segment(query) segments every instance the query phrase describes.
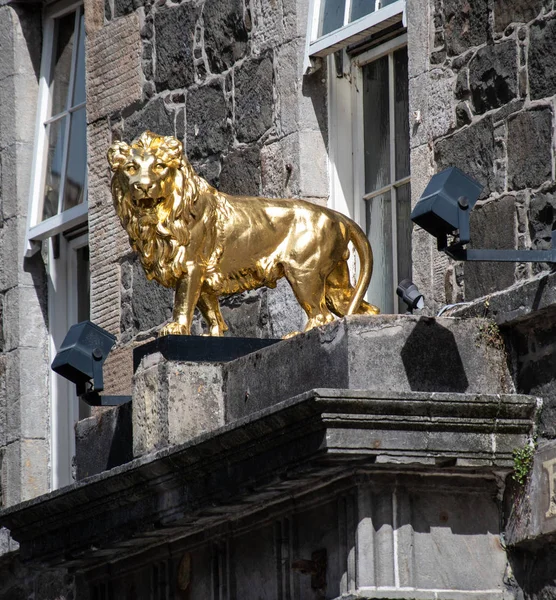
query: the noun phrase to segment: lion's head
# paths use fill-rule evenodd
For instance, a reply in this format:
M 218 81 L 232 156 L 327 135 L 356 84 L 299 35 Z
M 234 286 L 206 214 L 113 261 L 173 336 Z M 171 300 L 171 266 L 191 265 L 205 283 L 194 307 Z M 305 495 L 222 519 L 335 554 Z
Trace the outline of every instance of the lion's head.
M 129 236 L 132 247 L 138 252 L 148 277 L 168 287 L 173 287 L 182 273 L 184 250 L 190 239 L 188 223 L 197 195 L 197 177 L 183 155 L 182 144 L 174 137 L 162 136 L 146 131 L 130 144 L 119 141 L 112 144 L 108 151 L 108 160 L 113 171 L 112 192 L 116 211 Z

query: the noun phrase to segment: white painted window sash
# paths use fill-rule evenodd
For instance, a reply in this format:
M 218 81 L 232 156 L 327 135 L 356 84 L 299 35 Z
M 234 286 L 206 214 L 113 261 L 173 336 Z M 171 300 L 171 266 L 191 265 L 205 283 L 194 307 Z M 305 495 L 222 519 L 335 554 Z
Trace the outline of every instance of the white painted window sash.
M 405 23 L 405 0 L 398 0 L 361 18 L 349 23 L 349 14 L 351 10 L 351 0 L 346 0 L 344 19 L 344 26 L 323 36 L 318 37 L 318 23 L 321 5 L 324 0 L 311 0 L 309 8 L 309 19 L 308 24 L 305 65 L 310 65 L 310 58 L 323 57 L 384 29 L 400 21 Z
M 88 235 L 84 234 L 68 242 L 65 238 L 60 239 L 59 258 L 55 260 L 50 259 L 48 265 L 49 297 L 57 300 L 48 303 L 50 330 L 49 338 L 51 359 L 56 356 L 60 345 L 67 333 L 69 327 L 77 321 L 77 260 L 76 251 L 88 244 Z M 74 426 L 78 418 L 78 401 L 75 391 L 75 385 L 58 374 L 51 372 L 50 382 L 51 416 L 51 485 L 53 490 L 72 483 L 72 458 L 75 453 L 75 445 Z M 48 256 L 53 257 L 52 247 Z M 52 237 L 48 244 L 53 245 Z
M 365 230 L 366 201 L 390 191 L 392 217 L 391 221 L 392 251 L 392 289 L 395 290 L 398 284 L 397 218 L 397 189 L 410 182 L 412 177 L 408 176 L 395 180 L 395 106 L 394 52 L 407 45 L 407 34 L 403 34 L 358 56 L 352 60 L 351 78 L 354 84 L 352 88 L 352 122 L 354 195 L 353 218 Z M 390 184 L 368 193 L 365 192 L 365 170 L 363 158 L 364 152 L 364 131 L 363 126 L 364 120 L 362 90 L 363 86 L 362 67 L 367 64 L 388 55 L 389 80 L 390 150 Z M 397 304 L 394 297 L 394 311 Z
M 80 9 L 82 2 L 63 0 L 48 7 L 45 12 L 43 24 L 43 44 L 38 99 L 38 106 L 35 129 L 35 146 L 33 160 L 31 167 L 31 180 L 24 253 L 27 258 L 40 249 L 40 241 L 87 220 L 87 199 L 81 204 L 66 211 L 61 211 L 64 194 L 66 165 L 71 125 L 71 119 L 67 118 L 62 161 L 61 184 L 59 194 L 58 214 L 42 222 L 44 180 L 47 161 L 47 125 L 68 115 L 83 107 L 85 102 L 72 107 L 74 89 L 75 65 L 77 58 L 80 31 L 79 26 Z M 64 111 L 56 115 L 50 115 L 52 97 L 49 83 L 52 69 L 52 57 L 55 41 L 55 19 L 76 10 L 74 26 L 75 42 L 73 46 L 69 86 L 71 93 Z

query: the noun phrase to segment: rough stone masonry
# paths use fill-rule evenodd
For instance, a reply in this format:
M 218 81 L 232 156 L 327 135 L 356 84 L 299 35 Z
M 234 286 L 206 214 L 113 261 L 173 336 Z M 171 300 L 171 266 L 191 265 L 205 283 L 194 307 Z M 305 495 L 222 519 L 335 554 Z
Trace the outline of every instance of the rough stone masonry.
M 129 0 L 106 1 L 102 18 L 91 19 L 88 43 L 88 110 L 92 320 L 119 336 L 119 345 L 105 366 L 106 387 L 115 393 L 129 391 L 132 346 L 152 337 L 159 325 L 171 316 L 172 291 L 147 281 L 117 222 L 111 202 L 105 152 L 112 139 L 130 140 L 147 128 L 180 139 L 195 169 L 212 184 L 229 193 L 286 197 L 300 196 L 324 204 L 328 197 L 326 139 L 326 75 L 324 70 L 310 78 L 301 77 L 307 14 L 306 2 L 287 0 L 273 2 L 233 0 L 209 0 L 177 3 Z M 224 302 L 223 313 L 233 333 L 261 337 L 280 337 L 290 330 L 302 328 L 304 318 L 286 284 L 273 291 L 254 291 Z M 200 321 L 194 331 L 201 332 Z M 102 4 L 95 3 L 97 13 Z

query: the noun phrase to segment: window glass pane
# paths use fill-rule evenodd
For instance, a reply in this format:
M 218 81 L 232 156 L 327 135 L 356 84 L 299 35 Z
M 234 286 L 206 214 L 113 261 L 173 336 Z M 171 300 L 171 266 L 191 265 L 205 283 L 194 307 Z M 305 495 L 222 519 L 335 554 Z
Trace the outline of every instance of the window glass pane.
M 85 36 L 84 15 L 81 13 L 80 20 L 77 56 L 74 89 L 74 96 L 72 106 L 85 102 Z
M 352 0 L 352 5 L 350 18 L 350 22 L 358 19 L 370 13 L 374 12 L 376 0 Z
M 409 110 L 408 87 L 408 59 L 407 46 L 394 52 L 395 94 L 395 148 L 396 164 L 395 175 L 397 180 L 410 175 L 409 131 Z
M 385 56 L 363 67 L 363 98 L 365 162 L 365 189 L 366 193 L 377 190 L 390 183 L 390 125 L 389 112 L 388 57 Z
M 345 0 L 321 0 L 321 6 L 319 22 L 319 37 L 338 29 L 344 25 Z
M 44 189 L 43 193 L 44 199 L 42 215 L 42 219 L 44 220 L 58 213 L 58 202 L 62 170 L 63 152 L 66 122 L 66 117 L 64 117 L 47 125 L 47 140 L 48 138 L 46 173 Z
M 86 170 L 86 123 L 85 108 L 82 108 L 71 114 L 71 121 L 67 167 L 65 180 L 63 210 L 70 208 L 77 205 L 83 201 L 83 195 Z
M 55 40 L 51 73 L 51 84 L 52 106 L 51 115 L 54 116 L 66 109 L 67 105 L 72 59 L 72 54 L 74 39 L 74 33 L 75 13 L 71 13 L 56 20 L 55 31 Z
M 394 313 L 393 294 L 393 277 L 392 266 L 393 262 L 392 251 L 392 222 L 391 195 L 389 191 L 384 194 L 374 197 L 366 202 L 366 232 L 372 247 L 374 263 L 373 273 L 369 287 L 368 298 L 371 303 L 379 307 L 382 313 Z
M 397 243 L 398 265 L 398 273 L 397 278 L 399 282 L 407 278 L 411 278 L 411 241 L 412 223 L 410 219 L 411 208 L 410 187 L 408 183 L 396 189 L 396 207 Z M 407 309 L 406 304 L 399 300 L 399 312 L 404 313 Z
M 392 4 L 398 0 L 381 0 L 381 8 L 389 5 Z

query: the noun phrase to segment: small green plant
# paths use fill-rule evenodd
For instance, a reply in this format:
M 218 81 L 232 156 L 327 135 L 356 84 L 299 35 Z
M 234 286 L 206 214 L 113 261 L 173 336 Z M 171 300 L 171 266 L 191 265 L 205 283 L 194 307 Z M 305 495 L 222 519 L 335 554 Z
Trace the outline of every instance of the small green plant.
M 476 345 L 479 346 L 482 341 L 489 347 L 500 350 L 504 350 L 505 348 L 504 341 L 501 335 L 498 325 L 492 321 L 488 321 L 479 325 L 476 341 Z
M 536 445 L 533 441 L 521 448 L 514 449 L 512 454 L 514 465 L 514 472 L 512 477 L 518 484 L 522 486 L 526 483 L 533 465 L 533 461 Z

